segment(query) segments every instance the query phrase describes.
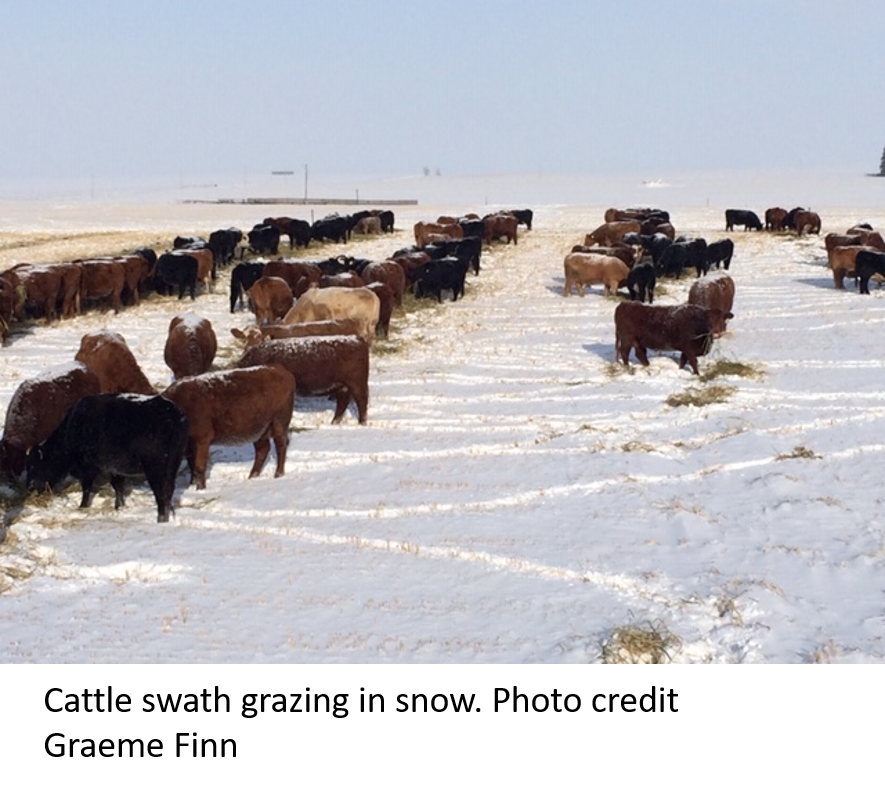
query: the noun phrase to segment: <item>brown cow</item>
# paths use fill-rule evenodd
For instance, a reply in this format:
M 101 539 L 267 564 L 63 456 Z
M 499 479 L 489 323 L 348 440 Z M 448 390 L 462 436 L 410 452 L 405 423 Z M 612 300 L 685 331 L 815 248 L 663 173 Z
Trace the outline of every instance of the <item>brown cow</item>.
M 447 239 L 456 239 L 463 238 L 463 230 L 459 224 L 447 224 L 419 222 L 414 225 L 413 230 L 417 247 L 422 248 L 430 242 L 429 236 L 441 236 Z
M 24 263 L 16 265 L 2 274 L 10 282 L 14 289 L 13 314 L 18 319 L 24 318 L 27 307 L 36 308 L 49 323 L 58 317 L 58 304 L 64 293 L 63 269 L 52 264 L 41 264 Z
M 518 242 L 518 220 L 512 214 L 506 213 L 500 213 L 485 216 L 483 219 L 483 240 L 487 245 L 504 238 L 508 244 L 512 242 L 515 246 Z
M 248 367 L 256 365 L 281 364 L 295 377 L 297 393 L 307 395 L 334 395 L 337 403 L 332 423 L 340 422 L 351 400 L 355 401 L 361 425 L 366 423 L 369 394 L 369 345 L 359 337 L 349 336 L 316 337 L 269 340 L 247 350 L 236 367 Z
M 698 305 L 684 304 L 672 306 L 647 305 L 640 302 L 631 301 L 618 304 L 614 312 L 616 339 L 615 347 L 616 355 L 624 365 L 629 366 L 630 350 L 634 350 L 640 363 L 645 366 L 649 365 L 646 349 L 680 351 L 679 369 L 689 364 L 694 374 L 699 374 L 697 358 L 707 354 L 713 344 L 713 334 L 709 310 Z
M 577 288 L 579 296 L 583 297 L 585 286 L 600 283 L 604 285 L 604 295 L 616 295 L 618 288 L 626 285 L 630 269 L 621 259 L 612 256 L 578 252 L 568 254 L 564 261 L 564 271 L 565 275 L 564 296 L 570 296 L 573 286 Z
M 779 232 L 784 230 L 788 212 L 787 210 L 781 207 L 774 207 L 766 209 L 764 216 L 765 220 L 764 226 L 767 231 Z
M 687 300 L 688 304 L 699 305 L 706 308 L 710 311 L 711 325 L 714 339 L 720 337 L 726 330 L 727 321 L 733 317 L 732 310 L 734 300 L 735 286 L 733 279 L 723 271 L 718 271 L 695 280 L 690 289 Z
M 81 268 L 80 299 L 81 310 L 89 299 L 95 301 L 109 299 L 115 313 L 119 312 L 122 307 L 122 293 L 126 284 L 126 273 L 123 263 L 116 259 L 89 259 L 74 262 L 79 264 Z
M 172 384 L 163 394 L 181 408 L 188 416 L 188 440 L 186 454 L 192 482 L 199 489 L 205 489 L 210 445 L 233 445 L 252 443 L 256 452 L 249 478 L 259 475 L 269 454 L 271 437 L 274 442 L 277 459 L 275 478 L 284 475 L 289 425 L 294 407 L 295 379 L 289 371 L 278 365 L 261 365 L 204 374 L 182 379 Z
M 251 304 L 258 325 L 277 323 L 292 308 L 294 301 L 292 290 L 286 280 L 275 276 L 269 276 L 265 274 L 254 283 L 248 291 Z
M 142 371 L 122 335 L 109 330 L 97 329 L 87 333 L 82 337 L 80 348 L 75 356 L 76 360 L 82 363 L 99 378 L 101 393 L 135 393 L 153 395 L 157 392 L 151 385 Z
M 170 323 L 164 351 L 164 358 L 175 379 L 199 375 L 208 371 L 215 357 L 217 349 L 217 339 L 210 320 L 191 314 L 184 314 L 173 317 Z
M 389 336 L 389 327 L 395 302 L 395 296 L 393 291 L 387 284 L 380 282 L 374 282 L 365 286 L 379 298 L 379 317 L 376 326 L 376 335 L 386 338 Z
M 394 299 L 394 306 L 398 307 L 402 305 L 406 284 L 406 276 L 403 267 L 397 262 L 393 260 L 384 260 L 386 261 L 371 262 L 363 268 L 362 275 L 366 285 L 377 282 L 383 283 L 392 289 Z
M 856 260 L 858 253 L 862 250 L 875 251 L 875 248 L 857 244 L 852 244 L 841 246 L 836 246 L 828 252 L 828 266 L 832 271 L 835 288 L 844 290 L 844 277 L 850 277 L 856 278 Z
M 606 247 L 578 245 L 572 246 L 571 253 L 587 253 L 599 255 L 606 255 L 616 257 L 623 261 L 627 266 L 631 268 L 642 259 L 643 249 L 641 246 L 633 246 L 621 243 L 615 246 Z
M 69 410 L 82 396 L 100 393 L 99 378 L 79 362 L 73 362 L 47 371 L 34 378 L 23 381 L 13 394 L 7 409 L 3 437 L 0 441 L 0 477 L 18 479 L 25 470 L 26 455 L 30 448 L 46 440 L 60 424 Z
M 805 233 L 811 233 L 820 234 L 821 222 L 820 216 L 815 212 L 806 210 L 802 210 L 795 213 L 793 224 L 797 234 L 801 236 Z
M 640 233 L 641 229 L 641 223 L 637 220 L 626 220 L 622 221 L 607 222 L 599 226 L 592 232 L 585 236 L 584 246 L 612 246 L 622 241 L 624 236 L 629 233 Z
M 266 325 L 259 327 L 252 326 L 241 329 L 234 327 L 230 329 L 231 334 L 237 339 L 244 342 L 246 350 L 266 340 L 287 338 L 338 335 L 358 335 L 360 325 L 358 321 L 351 319 L 338 319 L 289 324 Z
M 302 278 L 306 279 L 308 285 L 317 284 L 324 273 L 317 264 L 311 262 L 282 259 L 267 262 L 264 267 L 263 276 L 279 277 L 287 282 L 294 296 L 300 296 L 298 285 Z
M 359 219 L 354 228 L 352 233 L 363 235 L 378 234 L 382 233 L 381 219 L 377 216 L 369 216 Z

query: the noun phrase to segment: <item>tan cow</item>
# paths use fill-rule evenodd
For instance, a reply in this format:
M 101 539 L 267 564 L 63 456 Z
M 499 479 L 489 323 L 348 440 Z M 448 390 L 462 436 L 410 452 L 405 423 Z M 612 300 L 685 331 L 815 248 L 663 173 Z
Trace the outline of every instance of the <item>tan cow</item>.
M 428 244 L 430 236 L 441 236 L 447 239 L 458 239 L 463 238 L 463 230 L 459 224 L 444 224 L 423 222 L 419 222 L 415 224 L 413 229 L 417 247 L 422 248 Z
M 373 340 L 380 315 L 380 301 L 378 296 L 366 287 L 353 288 L 341 287 L 332 287 L 324 288 L 312 287 L 299 297 L 295 304 L 283 319 L 283 324 L 292 324 L 333 319 L 355 319 L 359 325 L 358 335 L 369 345 Z
M 253 311 L 258 325 L 272 324 L 283 318 L 292 307 L 294 302 L 292 290 L 286 280 L 279 277 L 265 275 L 258 279 L 248 291 Z
M 832 271 L 835 287 L 838 289 L 844 289 L 844 283 L 843 281 L 845 277 L 855 277 L 855 268 L 856 258 L 859 251 L 863 250 L 876 251 L 873 247 L 852 244 L 844 246 L 836 246 L 831 250 L 828 251 L 828 266 Z
M 621 259 L 612 256 L 589 253 L 576 252 L 566 255 L 564 262 L 565 283 L 564 290 L 564 296 L 570 296 L 573 287 L 577 288 L 579 296 L 583 297 L 585 286 L 601 283 L 604 287 L 605 295 L 616 295 L 618 288 L 626 285 L 630 269 Z

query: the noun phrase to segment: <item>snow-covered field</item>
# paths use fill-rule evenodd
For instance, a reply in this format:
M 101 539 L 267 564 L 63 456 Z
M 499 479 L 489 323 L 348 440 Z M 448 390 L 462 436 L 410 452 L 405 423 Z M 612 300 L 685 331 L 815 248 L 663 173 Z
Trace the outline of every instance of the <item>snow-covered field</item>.
M 253 448 L 214 448 L 206 491 L 187 488 L 181 471 L 173 520 L 159 525 L 150 490 L 138 487 L 123 510 L 115 512 L 108 488 L 88 511 L 78 510 L 79 492 L 7 512 L 8 539 L 0 551 L 0 644 L 5 662 L 584 662 L 601 660 L 603 643 L 620 627 L 630 625 L 674 635 L 669 654 L 677 662 L 877 662 L 885 658 L 885 522 L 877 480 L 885 463 L 883 365 L 878 341 L 885 314 L 885 293 L 836 292 L 825 264 L 822 235 L 862 220 L 885 226 L 865 183 L 856 204 L 841 195 L 830 204 L 782 196 L 768 184 L 769 202 L 749 203 L 754 187 L 730 200 L 704 185 L 690 193 L 673 186 L 534 205 L 535 229 L 521 234 L 518 246 L 496 246 L 484 254 L 482 274 L 470 277 L 466 298 L 395 317 L 390 339 L 373 353 L 368 426 L 359 426 L 353 413 L 332 427 L 330 402 L 305 398 L 296 405 L 285 477 L 247 479 Z M 811 203 L 825 223 L 821 238 L 735 232 L 736 318 L 701 366 L 702 374 L 721 359 L 750 364 L 760 375 L 700 382 L 667 354 L 653 354 L 649 369 L 614 364 L 613 300 L 596 287 L 584 298 L 562 296 L 563 253 L 601 222 L 605 207 L 629 202 L 668 208 L 678 232 L 722 238 L 724 208 Z M 122 241 L 167 243 L 178 232 L 203 232 L 233 224 L 247 228 L 267 214 L 308 215 L 297 207 L 181 205 L 172 202 L 149 205 L 6 206 L 0 228 L 0 268 L 24 259 L 61 260 L 85 242 L 115 253 Z M 189 309 L 212 320 L 222 347 L 218 365 L 230 364 L 239 353 L 228 328 L 249 323 L 248 313 L 228 314 L 226 273 L 215 295 L 200 295 L 194 304 L 156 298 L 119 314 L 93 312 L 72 320 L 17 332 L 0 354 L 0 419 L 20 381 L 72 358 L 86 330 L 107 326 L 123 334 L 151 380 L 162 387 L 171 380 L 162 355 L 170 316 Z M 466 202 L 489 188 L 482 183 L 469 196 L 398 210 L 397 235 L 348 244 L 347 253 L 377 258 L 410 242 L 413 221 L 497 206 Z M 704 406 L 669 406 L 668 395 L 725 385 L 725 401 Z M 683 302 L 691 280 L 664 281 L 659 303 Z

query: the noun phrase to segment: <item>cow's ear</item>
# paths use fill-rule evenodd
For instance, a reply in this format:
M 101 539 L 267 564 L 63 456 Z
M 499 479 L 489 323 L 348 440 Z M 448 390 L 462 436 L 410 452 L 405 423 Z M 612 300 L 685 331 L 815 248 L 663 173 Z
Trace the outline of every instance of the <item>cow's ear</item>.
M 238 328 L 235 327 L 230 329 L 231 334 L 237 339 L 244 341 L 246 340 L 246 335 Z
M 735 318 L 734 317 L 733 313 L 729 312 L 725 314 L 725 318 L 730 320 L 731 319 Z

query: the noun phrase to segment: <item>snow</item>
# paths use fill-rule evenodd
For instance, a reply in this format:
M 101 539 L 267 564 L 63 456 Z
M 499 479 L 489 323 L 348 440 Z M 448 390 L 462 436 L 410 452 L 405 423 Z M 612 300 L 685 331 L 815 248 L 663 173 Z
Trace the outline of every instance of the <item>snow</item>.
M 484 253 L 480 276 L 470 275 L 465 299 L 394 316 L 390 340 L 373 349 L 368 425 L 359 426 L 352 408 L 341 425 L 331 426 L 332 402 L 308 397 L 296 402 L 285 477 L 248 479 L 253 447 L 213 447 L 206 490 L 189 489 L 182 469 L 171 522 L 161 525 L 148 487 L 138 487 L 118 512 L 108 486 L 82 511 L 76 485 L 54 500 L 36 499 L 7 512 L 8 538 L 0 553 L 0 632 L 5 662 L 592 662 L 601 660 L 603 643 L 621 626 L 654 627 L 678 638 L 669 655 L 675 662 L 880 662 L 885 656 L 885 615 L 880 588 L 885 555 L 879 481 L 885 444 L 878 429 L 884 398 L 878 330 L 883 322 L 883 292 L 836 291 L 824 261 L 823 234 L 866 220 L 881 228 L 885 211 L 872 208 L 871 178 L 846 186 L 827 204 L 829 175 L 796 202 L 812 205 L 824 218 L 821 238 L 734 231 L 735 319 L 700 366 L 702 374 L 720 359 L 754 365 L 759 377 L 723 376 L 708 384 L 678 369 L 674 353 L 652 353 L 650 368 L 614 363 L 613 300 L 594 285 L 585 298 L 562 296 L 564 254 L 600 222 L 608 205 L 648 204 L 648 192 L 639 178 L 612 200 L 589 189 L 586 201 L 509 204 L 535 209 L 535 229 Z M 20 381 L 72 360 L 84 332 L 109 327 L 123 335 L 151 381 L 164 388 L 172 379 L 162 357 L 169 319 L 184 309 L 212 320 L 220 341 L 216 368 L 230 364 L 241 352 L 228 329 L 250 324 L 248 313 L 229 314 L 226 273 L 216 292 L 189 303 L 154 297 L 119 314 L 92 312 L 75 319 L 16 331 L 0 355 L 0 417 Z M 63 208 L 47 212 L 44 226 L 31 214 L 28 229 L 45 236 L 85 232 L 157 237 L 253 224 L 269 213 L 266 206 L 182 206 L 170 202 L 149 206 L 75 206 L 68 226 Z M 736 204 L 762 211 L 810 182 L 747 182 L 734 199 L 710 205 L 711 179 L 667 178 L 654 201 L 670 211 L 678 232 L 724 238 L 723 210 Z M 349 243 L 347 253 L 376 258 L 408 244 L 414 221 L 497 206 L 467 203 L 451 182 L 449 194 L 397 211 L 397 235 Z M 672 407 L 667 396 L 717 384 L 735 388 L 722 404 Z M 495 181 L 500 195 L 548 197 L 554 185 Z M 683 302 L 692 281 L 664 281 L 659 303 Z

